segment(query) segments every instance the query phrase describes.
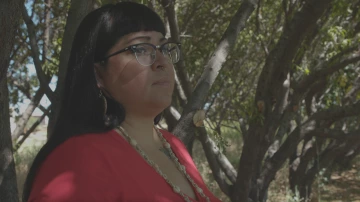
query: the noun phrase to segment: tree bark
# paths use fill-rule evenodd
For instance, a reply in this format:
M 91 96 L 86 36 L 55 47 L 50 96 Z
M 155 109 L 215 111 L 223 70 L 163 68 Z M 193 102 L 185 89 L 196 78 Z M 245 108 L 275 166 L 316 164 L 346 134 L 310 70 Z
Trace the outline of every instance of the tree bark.
M 43 35 L 43 42 L 42 59 L 42 63 L 44 64 L 47 58 L 48 50 L 49 50 L 50 34 L 50 24 L 51 12 L 50 12 L 52 4 L 52 0 L 45 0 L 45 10 L 44 14 L 45 28 Z
M 10 60 L 11 51 L 12 51 L 17 28 L 18 28 L 21 15 L 21 8 L 24 3 L 24 0 L 14 0 L 10 1 L 0 1 L 0 48 L 1 46 L 0 53 L 0 201 L 13 202 L 18 202 L 18 194 L 16 177 L 15 166 L 13 155 L 12 146 L 10 126 L 9 97 L 7 85 L 7 72 Z
M 59 63 L 58 80 L 56 88 L 54 95 L 55 99 L 52 102 L 52 107 L 51 112 L 49 117 L 48 134 L 48 138 L 51 134 L 61 108 L 60 103 L 67 70 L 68 61 L 70 56 L 71 49 L 74 36 L 79 25 L 82 20 L 90 11 L 94 9 L 96 0 L 72 0 L 71 3 L 66 23 L 60 55 Z

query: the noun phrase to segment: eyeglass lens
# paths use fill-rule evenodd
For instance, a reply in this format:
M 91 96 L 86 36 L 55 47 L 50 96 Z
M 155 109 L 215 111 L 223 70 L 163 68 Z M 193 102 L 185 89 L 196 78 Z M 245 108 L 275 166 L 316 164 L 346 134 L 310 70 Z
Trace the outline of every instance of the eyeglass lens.
M 152 46 L 148 44 L 140 44 L 133 48 L 134 52 L 138 62 L 142 65 L 146 66 L 150 66 L 151 65 L 155 62 L 156 56 L 156 49 Z M 170 62 L 175 63 L 179 61 L 180 55 L 180 50 L 177 44 L 175 43 L 166 43 L 161 47 L 161 51 L 162 53 Z

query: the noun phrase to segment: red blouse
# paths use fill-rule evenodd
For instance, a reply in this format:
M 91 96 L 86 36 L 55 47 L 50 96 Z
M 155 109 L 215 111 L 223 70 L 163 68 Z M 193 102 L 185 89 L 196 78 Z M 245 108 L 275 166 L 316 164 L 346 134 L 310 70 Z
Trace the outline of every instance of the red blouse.
M 29 202 L 72 202 L 92 201 L 111 202 L 141 202 L 145 201 L 168 202 L 183 202 L 184 200 L 180 195 L 175 193 L 172 189 L 165 181 L 136 151 L 124 138 L 119 135 L 113 130 L 103 134 L 89 134 L 73 137 L 69 139 L 57 147 L 47 158 L 43 163 L 34 181 L 29 199 Z M 186 167 L 186 171 L 210 199 L 211 202 L 218 202 L 220 201 L 208 190 L 184 144 L 172 134 L 166 131 L 161 131 L 166 139 L 170 143 L 175 154 L 181 163 Z M 205 202 L 206 200 L 196 193 L 199 202 Z

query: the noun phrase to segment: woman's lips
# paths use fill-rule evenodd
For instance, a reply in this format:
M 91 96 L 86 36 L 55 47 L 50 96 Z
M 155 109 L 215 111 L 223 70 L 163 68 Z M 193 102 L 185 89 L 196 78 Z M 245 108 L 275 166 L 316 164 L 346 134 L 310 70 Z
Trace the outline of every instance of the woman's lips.
M 161 79 L 157 81 L 152 84 L 153 85 L 165 86 L 169 86 L 170 85 L 170 81 L 167 79 Z
M 161 86 L 169 86 L 170 84 L 170 82 L 165 81 L 163 82 L 157 82 L 152 85 Z

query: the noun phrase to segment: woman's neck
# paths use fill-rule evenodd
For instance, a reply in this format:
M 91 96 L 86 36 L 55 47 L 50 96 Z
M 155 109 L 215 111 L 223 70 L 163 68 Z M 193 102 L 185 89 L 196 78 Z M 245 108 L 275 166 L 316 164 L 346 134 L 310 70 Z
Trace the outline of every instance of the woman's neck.
M 127 114 L 125 119 L 123 123 L 121 125 L 125 130 L 131 138 L 135 139 L 142 147 L 151 147 L 155 146 L 156 147 L 160 144 L 160 140 L 154 129 L 154 118 L 150 117 L 148 117 L 132 116 Z

